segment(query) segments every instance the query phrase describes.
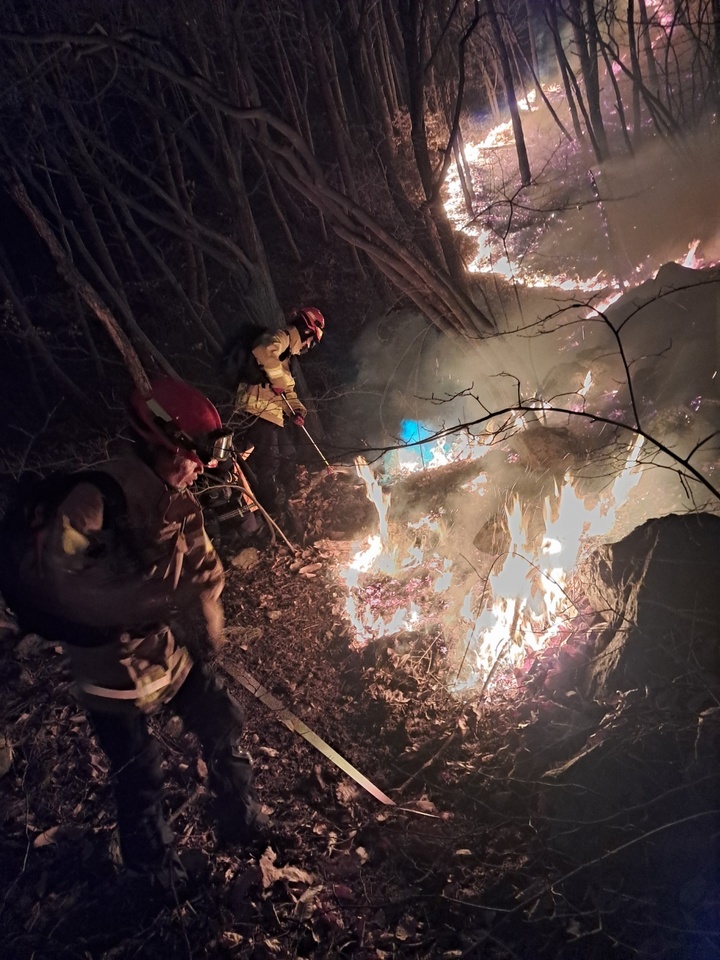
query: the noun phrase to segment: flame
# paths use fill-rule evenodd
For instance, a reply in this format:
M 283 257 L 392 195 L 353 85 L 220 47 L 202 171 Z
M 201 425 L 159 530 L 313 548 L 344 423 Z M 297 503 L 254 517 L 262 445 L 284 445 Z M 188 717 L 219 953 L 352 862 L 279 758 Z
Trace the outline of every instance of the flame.
M 481 683 L 486 688 L 499 666 L 522 670 L 526 657 L 561 636 L 576 613 L 571 588 L 574 570 L 594 538 L 608 535 L 616 521 L 616 514 L 642 476 L 642 437 L 638 437 L 627 451 L 624 465 L 607 493 L 591 502 L 580 496 L 569 476 L 542 505 L 542 532 L 529 539 L 522 505 L 517 499 L 506 508 L 508 547 L 496 560 L 486 580 L 467 588 L 467 569 L 450 557 L 442 557 L 427 548 L 441 525 L 436 517 L 426 517 L 414 524 L 389 523 L 390 492 L 381 486 L 370 466 L 360 458 L 355 464 L 378 514 L 378 533 L 353 546 L 354 556 L 341 575 L 347 588 L 346 611 L 359 645 L 403 631 L 439 629 L 461 655 L 466 672 L 457 678 L 454 689 L 467 689 Z M 501 276 L 514 283 L 539 288 L 555 288 L 583 294 L 603 294 L 587 315 L 594 318 L 623 295 L 622 282 L 597 270 L 584 277 L 545 273 L 532 265 L 532 248 L 526 249 L 529 229 L 516 230 L 518 249 L 513 248 L 514 235 L 494 226 L 491 213 L 469 211 L 456 166 L 451 164 L 444 187 L 446 212 L 456 228 L 472 240 L 475 251 L 468 268 L 470 272 Z M 466 432 L 403 448 L 394 456 L 394 471 L 398 476 L 482 457 L 490 447 L 490 424 L 487 437 L 475 437 Z M 510 119 L 488 128 L 483 137 L 473 142 L 465 135 L 465 159 L 483 189 L 476 192 L 486 197 L 499 177 L 503 192 L 507 179 L 502 165 L 515 143 Z M 477 477 L 462 486 L 467 496 L 483 496 L 488 486 L 488 478 L 480 470 Z M 696 256 L 701 241 L 693 240 L 680 263 L 687 268 L 708 265 Z M 647 260 L 632 267 L 634 284 L 653 276 L 653 265 Z M 589 371 L 577 393 L 581 403 L 594 385 Z M 539 109 L 534 92 L 518 106 L 529 113 Z M 524 415 L 516 416 L 513 427 L 517 430 L 529 429 Z M 544 89 L 550 99 L 564 96 L 559 86 Z M 417 440 L 434 433 L 425 427 Z
M 404 476 L 427 470 L 432 470 L 454 463 L 479 459 L 489 451 L 492 438 L 492 434 L 476 435 L 463 431 L 446 437 L 441 437 L 434 441 L 419 445 L 410 445 L 396 452 L 393 465 L 394 473 Z M 420 428 L 428 437 L 436 432 L 420 424 Z M 367 473 L 361 473 L 360 476 L 367 482 Z
M 363 457 L 359 456 L 354 459 L 358 476 L 365 482 L 367 497 L 375 506 L 378 513 L 379 521 L 380 539 L 383 544 L 387 544 L 389 540 L 388 525 L 387 520 L 389 504 L 389 499 L 384 493 L 374 473 L 367 462 Z
M 688 247 L 688 252 L 681 262 L 682 266 L 694 269 L 698 266 L 699 261 L 696 257 L 696 253 L 701 241 L 697 239 L 691 242 Z
M 376 506 L 381 531 L 357 546 L 351 561 L 339 574 L 346 585 L 345 612 L 355 632 L 355 643 L 361 645 L 402 632 L 439 629 L 456 650 L 462 650 L 467 673 L 453 685 L 456 692 L 479 684 L 488 685 L 498 668 L 521 670 L 527 658 L 561 636 L 577 613 L 569 586 L 578 562 L 593 540 L 611 530 L 618 505 L 623 504 L 641 475 L 643 438 L 639 436 L 627 451 L 624 466 L 607 494 L 592 505 L 579 496 L 569 475 L 542 506 L 543 532 L 529 537 L 521 502 L 517 498 L 505 509 L 509 546 L 496 560 L 486 581 L 454 595 L 452 588 L 456 578 L 456 560 L 440 556 L 431 545 L 442 539 L 442 522 L 437 516 L 426 516 L 394 533 L 398 541 L 405 537 L 410 541 L 398 563 L 399 545 L 392 545 L 388 514 L 392 495 L 381 488 L 373 471 L 364 460 L 357 463 L 358 473 L 366 483 L 366 494 Z M 592 382 L 588 374 L 583 389 L 588 389 Z
M 533 265 L 533 254 L 539 245 L 542 233 L 551 226 L 556 217 L 554 212 L 549 212 L 542 223 L 530 217 L 522 224 L 523 210 L 508 201 L 508 183 L 514 175 L 513 156 L 514 136 L 510 117 L 486 128 L 476 142 L 464 131 L 464 156 L 469 169 L 475 196 L 482 197 L 483 209 L 469 211 L 467 198 L 456 164 L 450 164 L 444 185 L 444 204 L 448 217 L 457 230 L 473 240 L 475 251 L 468 265 L 469 272 L 499 276 L 513 283 L 535 288 L 551 288 L 580 293 L 595 293 L 608 291 L 607 298 L 598 309 L 602 309 L 622 294 L 623 285 L 620 278 L 609 276 L 601 270 L 587 276 L 546 273 Z M 691 268 L 715 265 L 696 257 L 700 240 L 690 242 L 687 253 L 675 262 Z M 564 93 L 558 84 L 544 86 L 544 95 L 562 111 Z M 636 279 L 641 282 L 654 275 L 653 264 L 647 260 L 632 267 Z M 541 108 L 536 101 L 536 90 L 532 91 L 517 104 L 521 111 L 532 114 Z M 509 210 L 512 205 L 515 230 L 509 233 L 500 213 L 500 222 L 495 226 L 498 215 L 493 209 Z M 498 198 L 499 205 L 487 202 L 487 197 Z M 574 145 L 567 145 L 559 149 L 573 151 Z M 656 23 L 663 24 L 661 15 Z M 540 160 L 543 167 L 548 160 Z
M 496 148 L 500 146 L 509 146 L 514 144 L 514 138 L 512 130 L 512 121 L 508 120 L 492 128 L 483 141 L 478 145 L 480 150 L 488 150 Z

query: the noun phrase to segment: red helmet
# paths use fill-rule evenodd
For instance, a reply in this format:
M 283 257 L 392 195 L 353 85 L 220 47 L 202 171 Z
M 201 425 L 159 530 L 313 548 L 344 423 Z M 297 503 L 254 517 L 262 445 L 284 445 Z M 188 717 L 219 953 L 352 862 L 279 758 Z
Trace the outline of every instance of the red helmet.
M 325 326 L 325 320 L 323 315 L 318 308 L 311 307 L 303 307 L 296 311 L 290 323 L 296 327 L 303 341 L 310 339 L 313 341 L 311 346 L 317 345 L 322 338 Z
M 205 466 L 214 466 L 218 460 L 226 459 L 232 447 L 232 433 L 223 427 L 220 416 L 214 405 L 200 392 L 186 383 L 167 377 L 160 377 L 151 381 L 149 393 L 135 389 L 129 398 L 134 427 L 143 439 L 155 446 L 162 446 L 176 452 L 181 449 Z

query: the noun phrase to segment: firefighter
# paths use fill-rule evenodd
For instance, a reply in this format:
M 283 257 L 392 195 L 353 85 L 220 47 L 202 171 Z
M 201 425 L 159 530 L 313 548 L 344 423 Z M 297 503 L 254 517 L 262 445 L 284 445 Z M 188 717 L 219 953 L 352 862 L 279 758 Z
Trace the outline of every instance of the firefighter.
M 120 845 L 124 866 L 164 883 L 181 878 L 182 868 L 172 849 L 172 835 L 162 811 L 162 761 L 159 745 L 148 729 L 148 716 L 169 707 L 198 738 L 207 764 L 220 842 L 252 842 L 267 826 L 254 793 L 250 756 L 239 747 L 245 717 L 239 703 L 228 693 L 208 664 L 223 642 L 223 611 L 220 598 L 224 582 L 223 567 L 205 532 L 201 508 L 190 487 L 203 470 L 228 455 L 232 439 L 213 404 L 193 387 L 167 377 L 153 381 L 149 392 L 134 391 L 130 404 L 135 441 L 124 455 L 94 468 L 116 482 L 122 505 L 101 485 L 85 481 L 72 488 L 55 512 L 44 535 L 39 598 L 55 624 L 53 639 L 61 640 L 68 652 L 77 692 L 99 742 L 109 760 L 115 795 Z
M 307 411 L 295 392 L 295 381 L 291 368 L 291 358 L 304 354 L 320 342 L 326 325 L 323 314 L 315 307 L 302 307 L 293 314 L 287 327 L 274 332 L 267 331 L 258 336 L 251 345 L 249 363 L 245 366 L 237 391 L 236 410 L 242 417 L 240 427 L 245 448 L 250 451 L 248 464 L 258 485 L 258 494 L 263 506 L 271 513 L 283 512 L 287 502 L 288 490 L 294 479 L 295 448 L 289 431 L 284 429 L 286 421 L 290 419 L 298 426 L 303 427 Z

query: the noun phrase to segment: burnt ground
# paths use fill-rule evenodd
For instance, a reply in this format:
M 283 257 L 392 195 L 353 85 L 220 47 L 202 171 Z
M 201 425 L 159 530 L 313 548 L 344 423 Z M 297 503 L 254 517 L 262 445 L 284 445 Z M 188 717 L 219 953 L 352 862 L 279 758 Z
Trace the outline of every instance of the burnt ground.
M 595 618 L 590 613 L 518 678 L 502 675 L 493 691 L 458 698 L 447 693 L 449 666 L 436 636 L 405 634 L 356 650 L 329 544 L 349 522 L 323 493 L 313 505 L 316 527 L 299 554 L 266 542 L 256 555 L 226 548 L 228 642 L 218 667 L 247 709 L 246 745 L 255 758 L 258 789 L 275 831 L 266 847 L 218 850 L 209 817 L 205 767 L 195 744 L 170 714 L 152 720 L 166 756 L 167 808 L 183 856 L 197 877 L 186 898 L 156 903 L 117 870 L 112 801 L 105 762 L 75 701 L 61 650 L 36 636 L 20 638 L 7 621 L 0 634 L 0 811 L 0 926 L 7 959 L 130 960 L 134 958 L 428 958 L 662 958 L 704 960 L 720 956 L 720 886 L 713 852 L 718 832 L 712 747 L 698 753 L 698 706 L 633 689 L 602 702 L 579 691 L 577 666 L 593 655 Z M 396 806 L 383 805 L 280 721 L 229 674 L 239 665 L 390 797 Z M 596 754 L 602 783 L 583 782 L 579 803 L 574 769 Z M 696 764 L 677 763 L 668 779 L 667 753 L 693 752 Z M 690 780 L 695 806 L 687 805 Z

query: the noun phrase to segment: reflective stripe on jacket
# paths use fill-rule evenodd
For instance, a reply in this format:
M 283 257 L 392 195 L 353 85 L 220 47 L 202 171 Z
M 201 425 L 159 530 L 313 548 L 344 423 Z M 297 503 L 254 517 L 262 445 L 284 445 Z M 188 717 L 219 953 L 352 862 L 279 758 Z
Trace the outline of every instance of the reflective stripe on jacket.
M 292 326 L 285 329 L 266 333 L 259 337 L 252 350 L 253 355 L 266 378 L 265 382 L 258 384 L 239 384 L 237 393 L 236 409 L 253 417 L 259 417 L 282 427 L 288 411 L 284 398 L 275 393 L 274 388 L 280 389 L 293 412 L 306 415 L 306 409 L 299 400 L 295 391 L 295 381 L 290 368 L 291 356 L 300 354 L 302 343 L 296 327 Z
M 97 647 L 78 647 L 66 642 L 65 647 L 70 659 L 75 679 L 75 693 L 78 700 L 89 709 L 116 712 L 129 708 L 151 713 L 173 697 L 181 687 L 194 663 L 186 647 L 178 645 L 170 629 L 163 628 L 140 638 L 142 649 L 138 647 L 138 639 L 126 634 L 121 635 L 115 644 L 108 644 Z

